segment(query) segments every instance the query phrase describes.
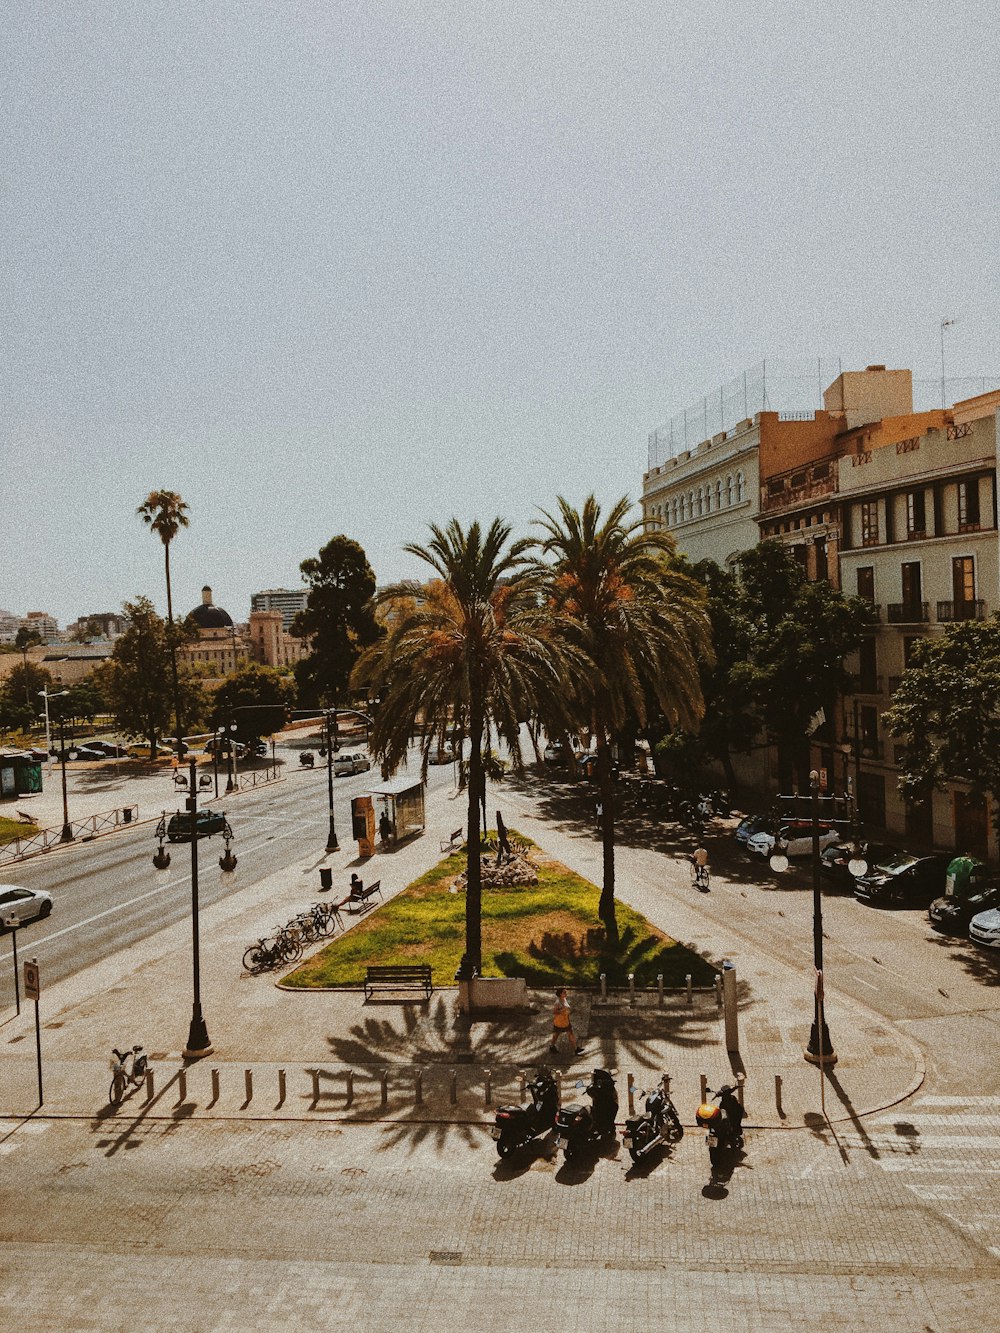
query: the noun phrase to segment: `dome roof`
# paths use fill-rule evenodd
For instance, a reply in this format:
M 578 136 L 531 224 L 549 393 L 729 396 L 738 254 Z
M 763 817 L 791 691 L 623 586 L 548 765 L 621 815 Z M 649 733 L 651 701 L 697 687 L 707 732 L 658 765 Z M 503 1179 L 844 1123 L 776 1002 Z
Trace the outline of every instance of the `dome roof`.
M 196 624 L 201 630 L 233 628 L 233 622 L 230 615 L 223 609 L 212 604 L 212 591 L 210 585 L 205 585 L 202 590 L 202 602 L 191 611 L 188 618 Z
M 212 605 L 200 604 L 189 614 L 189 619 L 195 623 L 199 629 L 206 629 L 229 628 L 233 626 L 232 618 L 224 609 Z

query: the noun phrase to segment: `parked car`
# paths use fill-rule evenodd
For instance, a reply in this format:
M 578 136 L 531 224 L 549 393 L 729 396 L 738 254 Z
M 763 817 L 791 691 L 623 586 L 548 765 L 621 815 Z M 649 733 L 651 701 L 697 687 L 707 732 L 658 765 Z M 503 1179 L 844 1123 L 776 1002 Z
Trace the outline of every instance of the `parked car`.
M 52 911 L 52 896 L 46 891 L 11 885 L 0 885 L 0 926 L 8 919 L 16 918 L 19 927 L 30 921 L 46 918 Z
M 225 815 L 208 809 L 197 810 L 196 821 L 196 834 L 198 838 L 210 836 L 225 831 Z M 171 842 L 191 841 L 191 816 L 185 812 L 178 812 L 170 817 L 167 826 L 167 839 Z
M 734 834 L 737 843 L 745 847 L 750 837 L 759 832 L 773 832 L 776 826 L 776 821 L 773 816 L 760 814 L 745 816 L 738 824 Z
M 969 926 L 969 938 L 974 942 L 985 947 L 994 948 L 1000 948 L 1000 908 L 994 907 L 973 917 Z
M 103 740 L 89 740 L 85 743 L 86 749 L 99 751 L 107 758 L 118 758 L 127 757 L 128 752 L 126 748 Z
M 37 762 L 44 762 L 48 760 L 50 756 L 49 751 L 35 747 L 26 749 L 23 753 L 27 754 L 33 760 Z
M 758 855 L 765 859 L 777 851 L 792 859 L 811 855 L 813 846 L 812 825 L 811 820 L 789 821 L 782 824 L 773 832 L 763 831 L 753 834 L 748 840 L 746 845 L 749 853 Z M 844 831 L 828 824 L 821 824 L 819 828 L 819 847 L 821 852 L 827 847 L 842 841 Z
M 445 741 L 444 743 L 431 751 L 428 757 L 428 762 L 431 764 L 439 765 L 453 762 L 456 756 L 454 747 L 450 741 Z
M 67 759 L 74 759 L 81 762 L 105 761 L 108 757 L 104 751 L 87 745 L 79 745 L 71 749 L 67 746 Z
M 557 741 L 548 743 L 543 752 L 543 758 L 546 764 L 557 766 L 565 765 L 567 758 L 567 749 L 563 743 Z
M 1000 878 L 992 876 L 972 881 L 966 892 L 952 892 L 934 900 L 928 908 L 928 915 L 931 926 L 938 931 L 957 934 L 971 933 L 971 924 L 974 918 L 988 914 L 991 909 L 1000 907 Z
M 900 850 L 856 881 L 853 895 L 861 902 L 876 906 L 927 906 L 931 900 L 941 895 L 951 857 L 945 853 L 918 857 L 908 852 Z
M 342 752 L 333 756 L 333 771 L 336 776 L 356 774 L 370 769 L 371 765 L 370 760 L 361 752 Z
M 244 758 L 248 754 L 247 747 L 244 743 L 232 740 L 228 737 L 222 736 L 213 736 L 206 741 L 204 747 L 204 753 L 220 758 L 228 758 L 231 749 L 233 749 L 237 760 Z
M 822 850 L 820 858 L 820 873 L 832 886 L 853 891 L 855 880 L 848 867 L 855 854 L 854 845 L 842 841 L 830 845 Z M 871 843 L 862 843 L 859 858 L 867 863 L 866 873 L 894 854 L 895 849 L 885 844 Z

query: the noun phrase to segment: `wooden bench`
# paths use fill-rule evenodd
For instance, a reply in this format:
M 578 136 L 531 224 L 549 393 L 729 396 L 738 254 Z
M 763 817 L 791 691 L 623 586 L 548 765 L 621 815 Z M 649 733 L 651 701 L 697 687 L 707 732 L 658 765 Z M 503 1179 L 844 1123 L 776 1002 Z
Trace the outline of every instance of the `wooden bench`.
M 375 907 L 374 896 L 382 897 L 380 885 L 380 881 L 376 881 L 357 892 L 353 891 L 337 905 L 337 907 L 346 906 L 349 912 L 361 914 Z
M 433 990 L 431 967 L 425 963 L 411 965 L 375 965 L 367 967 L 364 991 L 366 1000 L 371 999 L 377 989 L 381 991 L 422 991 L 425 999 L 430 999 Z
M 452 850 L 463 842 L 463 829 L 461 826 L 449 834 L 446 840 L 442 839 L 440 843 L 440 850 L 443 852 L 448 850 Z

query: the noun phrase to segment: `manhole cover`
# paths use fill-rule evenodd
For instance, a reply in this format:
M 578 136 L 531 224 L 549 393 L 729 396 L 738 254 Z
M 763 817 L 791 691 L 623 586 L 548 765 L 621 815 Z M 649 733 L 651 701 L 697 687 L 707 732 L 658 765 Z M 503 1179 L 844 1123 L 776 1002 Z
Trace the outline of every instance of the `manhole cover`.
M 430 1251 L 429 1256 L 430 1262 L 440 1264 L 460 1265 L 462 1261 L 462 1252 L 448 1251 Z

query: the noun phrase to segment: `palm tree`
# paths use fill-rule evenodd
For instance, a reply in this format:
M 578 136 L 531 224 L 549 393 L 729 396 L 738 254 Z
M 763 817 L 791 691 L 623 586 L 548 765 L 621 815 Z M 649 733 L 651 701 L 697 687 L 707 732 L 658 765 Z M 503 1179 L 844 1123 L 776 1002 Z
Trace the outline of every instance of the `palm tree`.
M 171 543 L 180 529 L 189 525 L 188 507 L 177 492 L 165 490 L 151 492 L 137 510 L 137 515 L 160 537 L 164 548 L 169 637 L 175 714 L 175 735 L 178 760 L 182 759 L 182 735 L 180 697 L 176 652 L 176 640 L 172 610 L 172 595 L 169 554 Z M 150 756 L 155 759 L 155 752 Z
M 42 644 L 42 640 L 37 631 L 23 625 L 18 628 L 15 638 L 15 648 L 21 652 L 22 657 L 26 707 L 31 708 L 29 680 L 29 675 L 27 667 L 28 648 Z
M 372 729 L 371 744 L 387 775 L 400 766 L 415 735 L 421 735 L 422 775 L 426 777 L 430 752 L 443 744 L 447 729 L 454 724 L 470 744 L 466 773 L 468 800 L 465 976 L 482 966 L 480 803 L 484 779 L 484 762 L 495 734 L 508 745 L 515 768 L 520 767 L 519 729 L 536 693 L 556 677 L 565 658 L 552 631 L 553 619 L 539 602 L 537 577 L 525 562 L 526 539 L 510 543 L 510 526 L 496 518 L 485 535 L 476 521 L 465 531 L 455 518 L 443 529 L 433 524 L 428 545 L 408 545 L 405 550 L 428 564 L 437 577 L 428 584 L 404 581 L 382 591 L 377 602 L 391 609 L 386 636 L 366 650 L 355 667 L 351 685 L 382 691 L 382 701 Z
M 629 501 L 625 496 L 614 505 L 602 523 L 600 505 L 592 494 L 579 512 L 560 496 L 558 517 L 542 511 L 538 572 L 544 578 L 551 607 L 573 623 L 591 667 L 579 676 L 567 705 L 575 715 L 577 727 L 590 729 L 597 742 L 597 770 L 602 808 L 603 882 L 599 912 L 610 940 L 616 941 L 613 784 L 610 743 L 632 715 L 644 726 L 648 688 L 672 725 L 696 727 L 703 711 L 698 662 L 712 659 L 710 627 L 702 588 L 673 564 L 673 540 L 665 533 L 645 531 L 642 521 L 628 522 Z

